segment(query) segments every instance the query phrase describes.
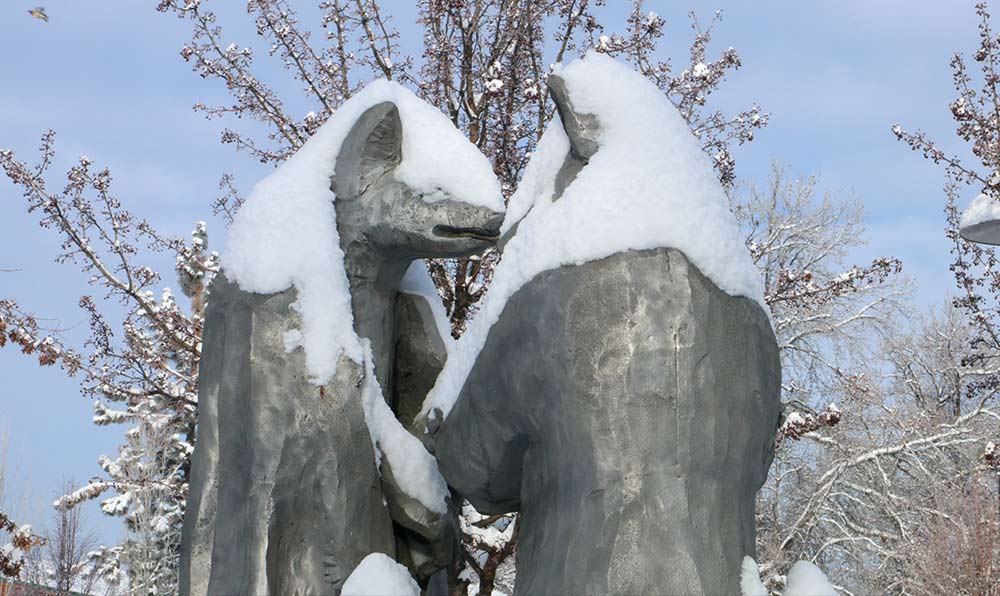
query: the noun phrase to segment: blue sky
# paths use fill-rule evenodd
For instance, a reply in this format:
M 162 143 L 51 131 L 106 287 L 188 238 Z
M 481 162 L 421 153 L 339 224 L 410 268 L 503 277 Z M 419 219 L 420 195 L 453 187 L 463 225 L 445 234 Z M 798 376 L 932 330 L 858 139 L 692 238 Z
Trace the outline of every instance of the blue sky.
M 756 101 L 771 114 L 771 125 L 736 153 L 740 179 L 764 185 L 773 159 L 798 175 L 819 174 L 823 190 L 860 196 L 866 206 L 870 245 L 852 252 L 859 264 L 887 254 L 903 259 L 905 273 L 918 282 L 915 305 L 938 304 L 953 287 L 943 229 L 942 173 L 894 139 L 889 129 L 894 122 L 926 130 L 947 149 L 965 151 L 953 133 L 947 104 L 953 99 L 948 62 L 953 51 L 973 52 L 978 35 L 972 0 L 693 1 L 649 0 L 646 6 L 668 20 L 665 50 L 682 65 L 691 36 L 686 13 L 693 9 L 706 21 L 717 8 L 725 10 L 713 49 L 735 46 L 745 65 L 725 83 L 714 104 L 730 112 Z M 47 1 L 51 22 L 43 23 L 27 16 L 32 3 L 0 2 L 0 52 L 4 56 L 0 93 L 0 147 L 14 149 L 22 159 L 33 159 L 39 136 L 50 127 L 58 132 L 56 177 L 80 154 L 112 169 L 117 197 L 168 235 L 186 235 L 196 220 L 208 220 L 215 248 L 222 244 L 221 226 L 209 213 L 221 172 L 234 172 L 241 188 L 247 189 L 267 171 L 251 158 L 217 142 L 223 123 L 208 121 L 191 110 L 192 103 L 225 101 L 225 90 L 196 76 L 178 55 L 188 36 L 185 22 L 155 11 L 155 0 Z M 0 351 L 0 434 L 8 436 L 8 494 L 24 521 L 37 522 L 49 516 L 48 504 L 64 480 L 85 481 L 98 472 L 97 456 L 114 451 L 123 429 L 91 426 L 91 404 L 59 370 L 38 368 L 33 361 L 8 348 Z M 3 232 L 0 236 L 0 268 L 20 271 L 0 274 L 0 297 L 10 297 L 77 336 L 86 320 L 75 304 L 90 289 L 82 272 L 52 262 L 59 240 L 26 212 L 20 193 L 5 180 L 0 181 Z M 413 1 L 395 0 L 381 3 L 400 29 L 404 46 L 419 56 Z M 206 2 L 229 7 L 220 24 L 232 23 L 227 41 L 247 42 L 254 32 L 238 2 Z M 90 506 L 89 519 L 107 542 L 120 535 L 120 522 L 105 518 Z M 620 28 L 624 0 L 609 0 L 608 25 Z M 172 261 L 161 254 L 148 261 L 160 271 L 170 272 Z M 307 23 L 316 3 L 293 1 Z M 284 79 L 278 93 L 295 96 L 297 88 Z

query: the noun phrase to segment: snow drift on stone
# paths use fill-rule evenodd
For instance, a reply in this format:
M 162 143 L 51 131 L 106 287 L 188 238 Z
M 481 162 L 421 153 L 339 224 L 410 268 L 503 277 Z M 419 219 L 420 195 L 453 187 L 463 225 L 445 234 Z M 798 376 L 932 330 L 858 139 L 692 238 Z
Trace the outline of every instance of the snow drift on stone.
M 782 596 L 838 596 L 838 593 L 822 571 L 812 563 L 803 560 L 795 563 L 788 573 L 786 580 L 786 586 Z
M 749 255 L 726 196 L 706 156 L 679 113 L 660 90 L 640 74 L 606 56 L 593 52 L 555 72 L 565 80 L 575 111 L 596 116 L 601 126 L 600 148 L 557 201 L 553 201 L 554 181 L 570 147 L 559 120 L 555 118 L 543 137 L 510 204 L 503 231 L 519 226 L 506 247 L 483 306 L 454 351 L 425 403 L 423 413 L 439 408 L 447 416 L 487 337 L 508 299 L 524 284 L 546 270 L 598 260 L 624 251 L 671 247 L 682 250 L 695 266 L 728 294 L 752 298 L 765 309 L 762 280 Z
M 387 555 L 380 553 L 372 553 L 364 558 L 345 581 L 341 592 L 342 596 L 420 596 L 419 586 L 413 579 L 405 567 L 399 564 Z
M 837 591 L 824 574 L 816 565 L 807 561 L 801 560 L 793 565 L 786 577 L 785 588 L 782 592 L 783 596 L 838 596 Z M 760 579 L 758 566 L 754 559 L 748 556 L 743 559 L 740 584 L 742 596 L 768 596 L 769 592 Z
M 769 596 L 769 592 L 760 579 L 759 569 L 755 560 L 748 556 L 744 556 L 741 567 L 741 579 L 740 584 L 742 596 Z
M 362 405 L 366 423 L 375 451 L 376 464 L 381 472 L 382 458 L 387 460 L 400 489 L 429 509 L 439 514 L 447 513 L 448 488 L 438 470 L 436 461 L 419 440 L 402 426 L 386 402 L 376 376 L 369 341 L 362 338 L 365 372 L 362 390 Z

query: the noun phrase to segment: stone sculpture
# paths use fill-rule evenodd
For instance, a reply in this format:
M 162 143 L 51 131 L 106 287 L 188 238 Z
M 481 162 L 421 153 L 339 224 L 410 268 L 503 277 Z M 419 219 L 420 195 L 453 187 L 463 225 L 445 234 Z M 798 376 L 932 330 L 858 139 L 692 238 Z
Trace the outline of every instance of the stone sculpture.
M 751 300 L 727 296 L 674 249 L 626 254 L 542 274 L 515 294 L 495 327 L 456 405 L 436 435 L 436 455 L 444 478 L 482 513 L 522 512 L 517 559 L 517 594 L 737 594 L 741 559 L 754 549 L 754 500 L 770 465 L 779 414 L 779 366 L 777 348 L 765 315 Z
M 375 380 L 392 408 L 391 424 L 409 426 L 432 451 L 450 488 L 484 513 L 521 512 L 516 594 L 738 594 L 742 559 L 754 552 L 754 500 L 771 463 L 780 411 L 780 365 L 776 340 L 760 293 L 760 284 L 717 181 L 679 115 L 653 84 L 606 56 L 590 55 L 547 79 L 560 116 L 541 140 L 510 207 L 517 212 L 502 240 L 506 253 L 466 344 L 451 344 L 447 327 L 432 312 L 436 293 L 401 293 L 401 280 L 414 258 L 468 254 L 498 240 L 502 217 L 493 211 L 436 195 L 430 200 L 401 180 L 404 121 L 392 101 L 373 104 L 359 115 L 340 144 L 331 183 L 336 199 L 336 229 L 350 292 L 352 330 L 367 341 L 365 362 L 342 354 L 330 379 L 314 385 L 308 353 L 289 342 L 303 328 L 302 289 L 254 293 L 220 273 L 212 287 L 203 346 L 197 440 L 182 548 L 181 594 L 338 594 L 349 574 L 371 553 L 389 553 L 416 575 L 428 595 L 445 589 L 440 570 L 457 555 L 448 507 L 434 508 L 404 488 L 401 460 L 374 462 L 368 392 Z
M 342 355 L 332 380 L 320 387 L 309 382 L 303 350 L 287 350 L 287 335 L 301 327 L 294 288 L 270 295 L 247 292 L 220 273 L 212 286 L 204 339 L 199 398 L 199 424 L 182 548 L 181 594 L 335 594 L 358 563 L 371 552 L 395 553 L 415 570 L 428 573 L 449 563 L 452 543 L 446 517 L 427 510 L 397 487 L 385 459 L 379 476 L 361 402 L 363 366 Z M 336 198 L 336 223 L 349 284 L 355 331 L 370 341 L 376 378 L 387 394 L 391 393 L 397 329 L 412 329 L 396 322 L 399 281 L 414 258 L 464 255 L 482 249 L 495 240 L 503 215 L 446 198 L 429 203 L 391 174 L 401 159 L 402 123 L 395 105 L 387 102 L 372 106 L 357 120 L 341 146 L 332 183 Z
M 664 247 L 622 252 L 595 261 L 559 267 L 538 274 L 506 300 L 447 419 L 432 410 L 429 420 L 440 469 L 451 486 L 484 514 L 521 511 L 515 594 L 738 594 L 742 558 L 754 552 L 754 500 L 771 463 L 780 411 L 780 366 L 776 341 L 767 315 L 755 300 L 726 294 L 678 249 Z M 578 112 L 564 82 L 554 74 L 548 82 L 571 148 L 555 178 L 554 199 L 558 199 L 602 148 L 601 122 L 595 115 Z

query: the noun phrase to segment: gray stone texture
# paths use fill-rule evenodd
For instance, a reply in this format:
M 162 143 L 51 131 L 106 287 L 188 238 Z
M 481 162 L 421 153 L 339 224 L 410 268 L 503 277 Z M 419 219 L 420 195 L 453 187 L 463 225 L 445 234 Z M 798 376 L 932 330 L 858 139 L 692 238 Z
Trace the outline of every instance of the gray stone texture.
M 425 421 L 442 472 L 451 486 L 483 513 L 521 511 L 515 594 L 662 594 L 707 595 L 738 594 L 742 557 L 754 554 L 754 501 L 771 463 L 780 412 L 780 365 L 777 344 L 766 313 L 753 300 L 727 295 L 674 248 L 622 252 L 584 265 L 562 267 L 538 275 L 512 295 L 491 331 L 452 411 L 444 422 Z M 576 112 L 566 83 L 555 74 L 547 80 L 571 148 L 556 176 L 553 200 L 558 200 L 600 149 L 600 121 L 595 115 Z M 516 224 L 500 243 L 502 247 L 516 232 Z
M 199 422 L 182 546 L 181 595 L 201 596 L 208 594 L 293 595 L 336 594 L 354 567 L 370 552 L 383 552 L 407 563 L 419 578 L 447 564 L 455 554 L 452 519 L 427 510 L 397 487 L 385 459 L 380 477 L 363 414 L 361 396 L 362 367 L 342 356 L 333 379 L 321 387 L 310 382 L 302 349 L 285 352 L 284 333 L 302 326 L 294 304 L 295 289 L 267 296 L 246 292 L 220 274 L 212 285 L 206 321 L 199 394 Z M 356 332 L 371 341 L 376 374 L 387 398 L 393 395 L 395 346 L 411 346 L 413 359 L 426 354 L 427 338 L 400 339 L 399 334 L 424 329 L 416 323 L 398 324 L 397 308 L 399 280 L 415 258 L 457 256 L 480 250 L 496 239 L 502 215 L 452 200 L 428 203 L 391 174 L 401 159 L 401 125 L 396 107 L 385 102 L 371 108 L 357 121 L 342 147 L 332 183 L 337 195 L 337 221 L 351 293 Z
M 446 347 L 436 325 L 431 307 L 424 297 L 400 292 L 396 300 L 396 337 L 392 408 L 403 425 L 409 428 L 420 410 L 426 396 L 435 383 L 447 359 Z
M 206 484 L 209 464 L 216 469 L 215 497 L 189 502 L 189 516 L 199 512 L 200 539 L 192 547 L 192 559 L 203 564 L 210 555 L 210 569 L 192 570 L 192 589 L 197 584 L 209 594 L 302 594 L 332 593 L 366 555 L 373 552 L 395 553 L 391 519 L 383 501 L 383 493 L 361 405 L 362 368 L 347 358 L 341 358 L 334 380 L 320 388 L 309 382 L 302 350 L 285 353 L 283 335 L 301 324 L 290 306 L 295 297 L 294 290 L 268 296 L 248 293 L 222 277 L 213 282 L 205 350 L 221 354 L 221 358 L 203 364 L 202 378 L 220 379 L 214 401 L 202 391 L 203 403 L 217 403 L 218 452 L 212 458 L 205 432 L 213 423 L 207 408 L 200 411 L 199 433 L 195 463 L 191 495 L 213 491 Z
M 725 294 L 675 249 L 662 249 L 616 254 L 602 260 L 541 273 L 512 296 L 494 326 L 454 408 L 434 436 L 439 466 L 447 481 L 482 513 L 522 512 L 515 594 L 739 594 L 741 557 L 754 553 L 754 499 L 771 463 L 780 411 L 780 366 L 776 342 L 767 317 L 757 302 Z

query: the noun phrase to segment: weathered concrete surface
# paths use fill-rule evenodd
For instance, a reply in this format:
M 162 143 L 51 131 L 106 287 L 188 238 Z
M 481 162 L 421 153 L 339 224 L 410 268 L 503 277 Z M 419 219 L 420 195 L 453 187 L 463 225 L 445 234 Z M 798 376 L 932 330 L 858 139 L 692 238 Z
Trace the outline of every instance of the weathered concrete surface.
M 225 414 L 218 427 L 217 502 L 200 509 L 215 510 L 209 594 L 301 594 L 332 593 L 365 556 L 373 552 L 394 553 L 393 533 L 361 405 L 362 367 L 342 357 L 335 378 L 324 387 L 317 387 L 308 380 L 303 351 L 285 352 L 283 334 L 301 325 L 293 309 L 294 290 L 266 296 L 244 292 L 222 276 L 213 283 L 209 317 L 222 327 L 223 344 L 217 347 L 223 355 L 216 368 L 202 368 L 202 378 L 221 379 L 217 396 L 218 410 Z M 192 580 L 204 582 L 209 576 L 193 573 Z M 210 422 L 202 418 L 200 428 L 207 428 Z
M 401 423 L 411 428 L 427 394 L 433 386 L 447 359 L 447 351 L 430 306 L 425 297 L 407 293 L 399 293 L 396 300 L 396 337 L 392 408 Z M 449 592 L 446 567 L 460 556 L 462 546 L 459 541 L 460 533 L 457 512 L 452 506 L 448 516 L 440 520 L 425 521 L 420 524 L 424 529 L 421 533 L 410 531 L 402 521 L 397 521 L 397 540 L 406 545 L 397 550 L 410 558 L 405 564 L 412 569 L 417 569 L 422 577 L 428 578 L 424 591 L 425 596 L 447 596 Z M 404 520 L 407 516 L 401 513 L 393 513 L 393 520 Z M 429 438 L 422 433 L 414 432 L 423 441 Z M 437 530 L 432 539 L 426 538 L 433 530 Z M 403 503 L 404 499 L 396 499 L 396 503 Z M 427 448 L 434 449 L 431 443 Z
M 446 347 L 438 331 L 430 305 L 422 296 L 401 293 L 397 295 L 395 306 L 396 322 L 396 337 L 392 408 L 403 425 L 409 428 L 420 409 L 427 394 L 433 386 L 447 359 Z
M 508 301 L 462 391 L 460 399 L 435 436 L 438 464 L 448 482 L 485 514 L 520 510 L 522 515 L 517 557 L 517 594 L 738 594 L 741 557 L 754 552 L 754 499 L 771 462 L 780 410 L 780 366 L 776 342 L 766 315 L 753 300 L 726 295 L 696 269 L 680 251 L 664 249 L 619 254 L 594 262 L 541 273 Z
M 362 368 L 350 359 L 340 358 L 334 379 L 321 388 L 309 382 L 303 350 L 285 351 L 284 334 L 302 325 L 293 305 L 295 289 L 265 296 L 246 292 L 220 274 L 211 287 L 200 378 L 198 435 L 193 458 L 191 486 L 182 541 L 180 594 L 195 596 L 210 594 L 295 595 L 338 594 L 343 581 L 367 554 L 381 551 L 409 564 L 416 576 L 425 577 L 451 560 L 454 550 L 451 518 L 429 511 L 398 488 L 385 461 L 380 479 L 361 404 Z M 461 256 L 484 248 L 496 239 L 502 215 L 450 199 L 429 203 L 391 174 L 401 159 L 401 123 L 395 107 L 385 102 L 369 109 L 358 119 L 340 151 L 333 184 L 337 197 L 337 222 L 351 294 L 355 331 L 370 341 L 377 377 L 387 399 L 393 395 L 393 365 L 398 337 L 395 308 L 400 279 L 412 260 L 424 257 Z

